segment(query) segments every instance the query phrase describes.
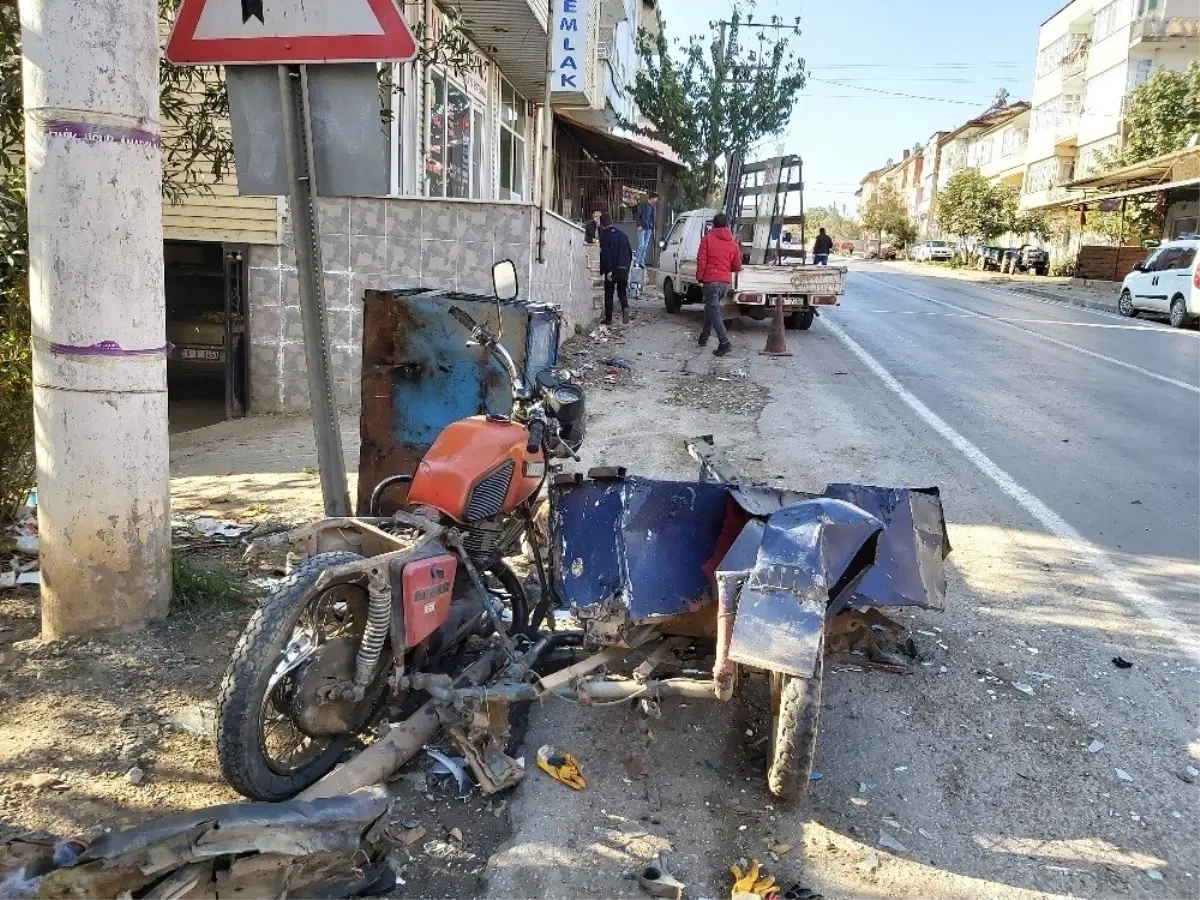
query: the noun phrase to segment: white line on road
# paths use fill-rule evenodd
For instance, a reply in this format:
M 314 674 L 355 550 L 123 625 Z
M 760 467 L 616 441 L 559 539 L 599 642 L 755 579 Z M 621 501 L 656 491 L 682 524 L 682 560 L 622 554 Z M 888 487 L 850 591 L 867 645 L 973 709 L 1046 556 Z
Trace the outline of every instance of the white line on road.
M 1095 352 L 1043 334 L 998 317 L 985 314 L 919 293 L 864 273 L 863 277 L 876 282 L 886 287 L 922 300 L 956 310 L 970 317 L 976 317 L 997 322 L 1025 333 L 1047 342 L 1129 370 L 1200 395 L 1200 386 L 1195 385 L 1168 377 L 1128 362 Z
M 1074 328 L 1087 328 L 1138 331 L 1154 333 L 1177 334 L 1183 337 L 1193 337 L 1182 331 L 1167 331 L 1163 329 L 1133 324 L 1112 324 L 1089 322 L 1073 322 L 1065 320 L 986 315 L 975 312 L 959 313 L 922 310 L 881 309 L 858 310 L 867 313 L 885 315 L 933 316 L 949 318 L 958 318 L 983 317 L 1002 322 L 1013 322 L 1031 324 L 1041 324 Z
M 928 425 L 1052 534 L 1075 547 L 1078 554 L 1089 562 L 1092 568 L 1133 609 L 1151 619 L 1175 645 L 1193 661 L 1200 664 L 1200 642 L 1187 626 L 1172 615 L 1164 603 L 1137 584 L 1122 571 L 1105 551 L 1092 543 L 1041 500 L 1020 484 L 981 450 L 942 419 L 906 388 L 880 363 L 842 329 L 827 318 L 824 326 L 867 366 L 877 377 Z

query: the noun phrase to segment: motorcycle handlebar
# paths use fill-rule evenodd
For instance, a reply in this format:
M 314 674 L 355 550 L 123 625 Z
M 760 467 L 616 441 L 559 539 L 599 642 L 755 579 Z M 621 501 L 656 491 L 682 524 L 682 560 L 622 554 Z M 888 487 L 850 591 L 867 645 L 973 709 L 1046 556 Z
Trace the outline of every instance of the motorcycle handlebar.
M 531 453 L 535 452 L 541 448 L 545 431 L 546 425 L 545 421 L 541 419 L 536 419 L 530 423 L 529 430 L 529 436 L 527 444 L 527 452 Z
M 453 306 L 449 309 L 450 315 L 463 326 L 473 332 L 477 328 L 477 324 L 470 315 L 459 307 Z

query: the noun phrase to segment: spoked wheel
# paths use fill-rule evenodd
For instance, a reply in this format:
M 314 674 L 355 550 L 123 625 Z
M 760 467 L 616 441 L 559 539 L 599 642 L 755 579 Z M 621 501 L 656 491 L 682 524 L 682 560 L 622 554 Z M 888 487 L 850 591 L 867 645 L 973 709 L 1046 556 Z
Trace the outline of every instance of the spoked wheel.
M 771 730 L 771 748 L 768 775 L 768 788 L 772 794 L 783 800 L 794 800 L 802 798 L 808 790 L 815 755 L 823 679 L 823 662 L 824 650 L 822 645 L 818 654 L 815 670 L 811 678 L 802 678 L 775 671 L 770 672 Z
M 217 711 L 218 758 L 223 775 L 236 790 L 253 800 L 276 801 L 290 798 L 317 781 L 335 765 L 353 736 L 368 724 L 385 691 L 386 647 L 377 673 L 365 696 L 357 702 L 330 696 L 329 688 L 353 681 L 356 655 L 366 626 L 369 600 L 366 588 L 356 584 L 339 584 L 317 592 L 314 584 L 326 569 L 362 559 L 356 553 L 323 553 L 303 560 L 253 615 L 235 649 L 221 687 Z

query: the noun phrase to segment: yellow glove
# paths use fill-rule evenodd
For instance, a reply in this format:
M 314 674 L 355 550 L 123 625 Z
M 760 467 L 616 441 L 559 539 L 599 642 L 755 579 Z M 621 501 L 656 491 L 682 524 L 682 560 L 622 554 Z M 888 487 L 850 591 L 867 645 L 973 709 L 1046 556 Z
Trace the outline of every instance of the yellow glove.
M 734 878 L 734 883 L 731 895 L 750 894 L 765 898 L 776 896 L 778 892 L 775 879 L 769 876 L 760 877 L 760 863 L 756 860 L 751 860 L 748 868 L 744 873 L 738 865 L 732 866 L 730 870 Z
M 586 782 L 579 765 L 572 755 L 549 745 L 544 745 L 537 751 L 536 758 L 537 766 L 553 778 L 576 790 L 582 790 L 586 788 Z

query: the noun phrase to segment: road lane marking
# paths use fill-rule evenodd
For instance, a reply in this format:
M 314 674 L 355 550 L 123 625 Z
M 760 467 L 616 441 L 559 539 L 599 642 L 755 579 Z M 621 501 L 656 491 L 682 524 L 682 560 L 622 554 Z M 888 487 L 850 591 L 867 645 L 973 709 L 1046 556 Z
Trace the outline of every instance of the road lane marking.
M 1055 326 L 1138 331 L 1154 333 L 1164 333 L 1163 329 L 1134 324 L 1112 324 L 1088 322 L 1075 322 L 1053 319 L 1042 319 L 1006 316 L 998 316 L 984 315 L 984 317 L 1003 322 L 1023 322 L 1029 324 L 1041 324 Z M 901 310 L 880 308 L 878 309 L 856 309 L 857 312 L 884 315 L 904 315 L 933 316 L 949 318 L 968 318 L 983 315 L 975 312 L 960 313 L 919 310 Z M 1182 336 L 1190 336 L 1183 332 L 1176 331 L 1167 333 L 1176 333 Z
M 980 449 L 941 418 L 906 388 L 879 362 L 840 327 L 826 318 L 824 327 L 842 342 L 855 356 L 930 427 L 1053 535 L 1073 547 L 1078 555 L 1086 559 L 1095 573 L 1135 610 L 1151 619 L 1174 644 L 1193 662 L 1200 663 L 1200 642 L 1187 626 L 1176 618 L 1162 601 L 1136 583 L 1124 573 L 1104 550 L 1087 540 L 1082 534 L 992 460 Z
M 1200 395 L 1200 386 L 1177 380 L 1133 364 L 1068 343 L 998 317 L 982 313 L 922 294 L 864 273 L 863 277 L 876 282 L 886 287 L 922 300 L 953 309 L 970 317 L 975 317 L 997 322 L 1025 333 L 1047 342 L 1129 370 Z

